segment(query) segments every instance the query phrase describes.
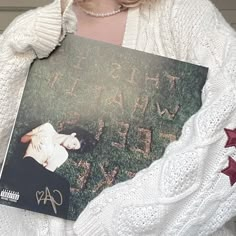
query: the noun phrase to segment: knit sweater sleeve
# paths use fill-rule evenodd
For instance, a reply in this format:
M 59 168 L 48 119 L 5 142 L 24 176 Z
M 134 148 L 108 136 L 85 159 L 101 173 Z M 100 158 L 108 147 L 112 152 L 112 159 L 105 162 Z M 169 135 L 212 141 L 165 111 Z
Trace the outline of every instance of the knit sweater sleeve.
M 205 66 L 209 68 L 208 77 L 202 93 L 202 102 L 203 104 L 194 121 L 197 134 L 203 142 L 209 143 L 226 136 L 223 128 L 234 129 L 236 126 L 234 113 L 236 108 L 235 97 L 236 92 L 235 88 L 236 84 L 236 33 L 223 17 L 216 7 L 208 0 L 176 0 L 172 12 L 172 28 L 178 54 L 177 57 L 181 59 Z
M 235 184 L 230 183 L 230 177 L 222 174 L 222 171 L 229 166 L 229 157 L 231 156 L 235 161 L 235 147 L 225 148 L 228 138 L 224 129 L 227 128 L 232 130 L 236 128 L 236 118 L 235 114 L 236 106 L 236 92 L 235 88 L 236 82 L 236 32 L 225 20 L 219 11 L 210 0 L 176 0 L 173 5 L 172 11 L 171 22 L 172 32 L 175 43 L 176 50 L 176 57 L 183 60 L 208 67 L 209 68 L 207 80 L 202 92 L 202 106 L 198 113 L 191 119 L 192 123 L 191 126 L 195 131 L 190 132 L 193 141 L 197 136 L 200 146 L 207 152 L 201 154 L 203 163 L 199 166 L 202 172 L 202 186 L 208 182 L 208 187 L 215 181 L 214 194 L 219 196 L 219 205 L 214 209 L 215 211 L 207 221 L 199 229 L 200 234 L 208 234 L 212 233 L 232 217 L 236 215 L 233 199 L 235 199 Z M 186 130 L 187 124 L 182 135 L 187 137 Z M 225 187 L 221 189 L 223 193 L 220 198 L 220 190 L 222 184 Z M 169 151 L 174 152 L 175 148 L 170 147 Z M 186 142 L 183 142 L 183 148 L 186 148 Z M 213 202 L 208 201 L 208 208 Z
M 54 49 L 58 42 L 61 32 L 61 23 L 62 19 L 60 11 L 60 1 L 56 1 L 51 4 L 45 7 L 31 10 L 15 18 L 11 24 L 6 29 L 1 36 L 1 40 L 2 42 L 0 50 L 1 50 L 1 63 L 5 58 L 10 59 L 15 56 L 21 56 L 27 52 L 31 52 L 32 55 L 31 58 L 37 57 L 42 58 L 48 56 L 50 52 Z
M 208 173 L 209 179 L 209 186 L 213 180 L 216 183 L 214 191 L 219 192 L 220 185 L 225 185 L 221 192 L 225 191 L 225 195 L 214 214 L 209 218 L 206 223 L 199 228 L 199 232 L 212 233 L 217 228 L 221 227 L 223 223 L 227 221 L 232 217 L 236 215 L 235 206 L 232 200 L 235 196 L 235 184 L 229 184 L 231 177 L 222 175 L 222 171 L 229 166 L 229 157 L 231 156 L 235 161 L 235 147 L 225 148 L 228 138 L 224 129 L 227 128 L 233 130 L 236 128 L 236 118 L 235 114 L 236 104 L 236 92 L 235 88 L 236 82 L 236 32 L 225 20 L 219 11 L 211 1 L 205 0 L 178 0 L 173 4 L 171 23 L 172 21 L 172 32 L 175 43 L 177 58 L 197 64 L 205 66 L 209 68 L 208 77 L 202 92 L 202 106 L 200 110 L 193 119 L 193 124 L 196 131 L 193 135 L 197 136 L 206 151 L 205 156 L 203 153 L 202 173 Z M 209 171 L 210 168 L 216 168 L 213 172 Z M 204 175 L 202 180 L 205 181 Z

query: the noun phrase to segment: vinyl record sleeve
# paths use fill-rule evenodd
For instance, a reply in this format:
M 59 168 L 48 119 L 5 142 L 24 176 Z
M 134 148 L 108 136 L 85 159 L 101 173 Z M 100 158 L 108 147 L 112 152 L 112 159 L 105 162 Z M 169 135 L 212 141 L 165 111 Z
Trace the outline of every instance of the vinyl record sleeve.
M 71 220 L 75 220 L 88 203 L 104 189 L 117 183 L 132 178 L 138 171 L 148 167 L 152 162 L 158 159 L 163 155 L 165 148 L 170 142 L 174 142 L 180 137 L 182 127 L 189 117 L 196 113 L 201 105 L 201 92 L 207 77 L 208 68 L 155 55 L 83 38 L 72 35 L 68 35 L 61 45 L 47 59 L 37 60 L 33 63 L 28 76 L 20 106 L 2 169 L 0 183 L 0 203 L 11 206 L 51 215 Z M 66 139 L 67 144 L 63 143 L 60 139 L 64 133 L 70 138 L 76 137 L 81 147 L 74 150 L 68 143 L 71 139 Z

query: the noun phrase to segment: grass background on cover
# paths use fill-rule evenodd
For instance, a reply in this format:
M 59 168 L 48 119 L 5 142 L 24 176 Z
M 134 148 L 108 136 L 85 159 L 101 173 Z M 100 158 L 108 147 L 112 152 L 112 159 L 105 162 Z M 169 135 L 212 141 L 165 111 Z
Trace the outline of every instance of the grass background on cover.
M 98 130 L 98 121 L 103 120 L 105 125 L 98 144 L 92 152 L 83 154 L 69 152 L 69 160 L 56 171 L 68 179 L 72 187 L 76 186 L 78 177 L 84 170 L 73 165 L 72 161 L 78 162 L 82 160 L 91 163 L 91 174 L 85 187 L 82 191 L 71 194 L 70 208 L 68 219 L 75 219 L 84 208 L 88 202 L 100 193 L 103 187 L 96 192 L 93 191 L 97 185 L 104 177 L 99 166 L 101 164 L 105 166 L 107 172 L 111 171 L 116 167 L 120 167 L 115 183 L 129 179 L 128 171 L 135 173 L 140 170 L 149 166 L 151 162 L 161 157 L 170 140 L 161 137 L 159 133 L 171 133 L 179 137 L 184 123 L 188 118 L 198 110 L 201 104 L 201 90 L 205 81 L 207 72 L 206 68 L 115 46 L 90 40 L 80 39 L 74 36 L 68 36 L 60 47 L 51 55 L 49 59 L 39 60 L 34 63 L 31 69 L 24 93 L 8 153 L 7 160 L 22 157 L 26 147 L 18 143 L 21 136 L 41 124 L 49 121 L 57 131 L 62 122 L 68 123 L 77 120 L 76 124 L 95 135 Z M 150 155 L 146 155 L 130 150 L 134 147 L 143 147 L 142 139 L 137 132 L 138 128 L 143 128 L 151 130 L 152 138 Z M 129 124 L 125 148 L 121 149 L 112 146 L 112 142 L 122 142 L 118 133 L 119 129 L 118 122 L 123 122 Z M 160 105 L 162 110 L 166 108 L 172 113 L 176 106 L 180 105 L 180 109 L 174 119 L 170 120 L 166 114 L 162 116 L 157 112 L 157 101 Z M 134 111 L 135 105 L 139 97 L 143 102 L 145 97 L 148 97 L 148 104 L 144 114 L 138 110 Z M 180 78 L 174 86 L 167 78 L 166 73 Z M 110 101 L 121 94 L 123 107 Z M 159 83 L 157 87 L 154 81 L 144 78 L 159 78 Z M 133 77 L 135 83 L 128 82 Z

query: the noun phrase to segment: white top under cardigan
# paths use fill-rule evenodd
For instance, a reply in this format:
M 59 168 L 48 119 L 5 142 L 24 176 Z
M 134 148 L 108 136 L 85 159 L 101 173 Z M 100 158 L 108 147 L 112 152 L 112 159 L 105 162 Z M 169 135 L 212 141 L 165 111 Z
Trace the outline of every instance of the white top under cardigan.
M 224 148 L 227 138 L 223 128 L 236 129 L 236 91 L 235 87 L 236 73 L 236 33 L 225 21 L 209 0 L 161 0 L 149 7 L 129 10 L 123 46 L 147 52 L 178 59 L 209 67 L 209 75 L 202 96 L 203 104 L 200 110 L 186 122 L 179 140 L 169 145 L 161 159 L 156 161 L 148 168 L 140 172 L 131 180 L 107 189 L 91 202 L 74 225 L 74 232 L 70 222 L 44 215 L 4 206 L 0 206 L 0 236 L 18 235 L 22 236 L 35 235 L 71 235 L 75 233 L 81 236 L 95 236 L 109 235 L 114 236 L 149 235 L 173 236 L 208 235 L 218 230 L 217 235 L 227 235 L 231 233 L 222 225 L 236 215 L 236 184 L 231 186 L 229 177 L 220 172 L 228 166 L 228 156 L 236 160 L 235 147 Z M 30 11 L 17 18 L 0 37 L 0 151 L 2 159 L 14 120 L 22 91 L 30 65 L 36 57 L 40 58 L 47 57 L 63 38 L 67 32 L 74 32 L 76 19 L 72 11 L 71 0 L 56 0 L 51 4 L 45 7 Z

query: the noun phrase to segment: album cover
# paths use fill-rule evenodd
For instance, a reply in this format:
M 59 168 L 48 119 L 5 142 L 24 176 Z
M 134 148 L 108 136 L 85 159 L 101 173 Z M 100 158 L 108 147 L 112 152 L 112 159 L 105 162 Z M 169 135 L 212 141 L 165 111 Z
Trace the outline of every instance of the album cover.
M 119 182 L 133 178 L 138 171 L 147 167 L 162 156 L 166 146 L 171 142 L 175 142 L 181 134 L 182 125 L 201 107 L 201 92 L 207 76 L 207 68 L 192 64 L 92 40 L 77 37 L 70 34 L 57 49 L 46 59 L 35 61 L 30 70 L 23 94 L 22 99 L 1 173 L 0 186 L 0 203 L 6 205 L 51 215 L 70 220 L 75 220 L 88 203 L 99 194 L 102 190 Z

